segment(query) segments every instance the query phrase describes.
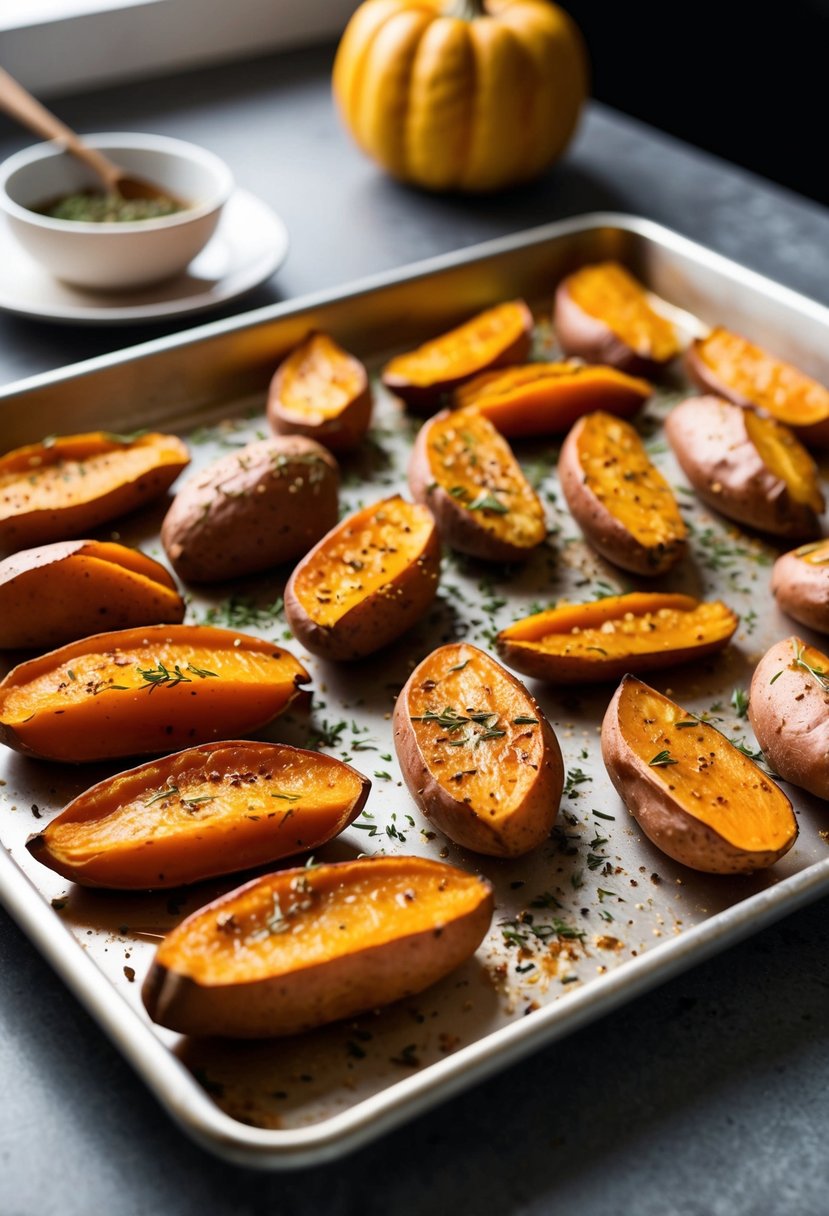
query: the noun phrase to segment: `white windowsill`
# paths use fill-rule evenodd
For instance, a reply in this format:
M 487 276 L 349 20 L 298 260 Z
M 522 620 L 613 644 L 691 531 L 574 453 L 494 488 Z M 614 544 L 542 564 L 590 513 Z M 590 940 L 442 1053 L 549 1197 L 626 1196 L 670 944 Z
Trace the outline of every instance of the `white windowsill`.
M 357 5 L 357 0 L 0 0 L 0 62 L 30 90 L 42 97 L 78 91 L 110 83 L 140 78 L 262 53 L 338 36 Z

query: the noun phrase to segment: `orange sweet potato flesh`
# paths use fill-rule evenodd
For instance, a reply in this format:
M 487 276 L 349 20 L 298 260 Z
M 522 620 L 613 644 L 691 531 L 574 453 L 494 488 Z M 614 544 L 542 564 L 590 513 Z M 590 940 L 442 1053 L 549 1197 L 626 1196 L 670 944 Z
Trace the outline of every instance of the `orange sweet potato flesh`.
M 584 267 L 567 278 L 560 288 L 580 312 L 604 325 L 623 347 L 647 363 L 661 365 L 676 356 L 681 348 L 674 325 L 652 308 L 642 285 L 620 263 L 606 262 Z M 584 353 L 570 350 L 563 329 L 559 328 L 559 335 L 568 353 Z
M 703 602 L 686 595 L 662 593 L 633 593 L 621 596 L 612 596 L 589 604 L 568 604 L 524 618 L 500 632 L 496 643 L 500 654 L 511 667 L 533 677 L 563 683 L 582 683 L 617 680 L 628 671 L 647 671 L 698 660 L 724 648 L 735 632 L 740 618 L 721 601 Z
M 481 853 L 499 856 L 519 856 L 546 841 L 556 819 L 564 776 L 558 740 L 541 710 L 524 686 L 487 654 L 463 642 L 441 646 L 419 664 L 397 698 L 394 717 L 395 744 L 405 782 L 422 812 L 456 843 Z
M 474 953 L 489 927 L 493 909 L 492 888 L 485 880 L 429 859 L 397 856 L 372 858 L 284 871 L 251 882 L 190 916 L 163 940 L 141 992 L 152 1020 L 185 1034 L 256 1038 L 293 1034 L 412 996 L 448 974 Z
M 455 407 L 472 410 L 484 415 L 507 439 L 565 433 L 574 422 L 587 413 L 598 410 L 626 418 L 632 417 L 654 391 L 649 382 L 609 367 L 565 362 L 532 363 L 476 376 L 458 389 L 454 398 Z
M 356 446 L 367 432 L 371 415 L 371 394 L 366 370 L 362 363 L 343 349 L 327 334 L 315 331 L 287 356 L 278 369 L 271 383 L 267 411 L 270 424 L 277 433 L 306 435 L 324 444 L 333 451 L 346 451 Z
M 62 437 L 20 448 L 0 457 L 0 550 L 5 552 L 84 535 L 111 519 L 137 509 L 164 493 L 189 462 L 188 448 L 176 436 L 154 433 L 122 438 L 102 431 Z
M 434 519 L 426 508 L 395 496 L 358 511 L 329 532 L 296 567 L 285 589 L 285 613 L 294 634 L 312 652 L 333 660 L 358 659 L 387 645 L 419 620 L 435 597 L 440 569 L 440 542 Z
M 344 830 L 362 811 L 371 783 L 350 766 L 332 757 L 279 744 L 238 740 L 207 744 L 155 760 L 105 780 L 79 796 L 39 834 L 31 838 L 26 846 L 37 860 L 68 879 L 85 886 L 118 889 L 169 888 L 265 864 L 318 847 Z
M 117 629 L 156 623 L 181 623 L 186 608 L 171 576 L 162 565 L 138 551 L 116 543 L 91 541 L 58 542 L 22 551 L 0 562 L 0 648 L 49 648 L 98 632 L 102 626 Z
M 712 873 L 742 873 L 768 867 L 792 847 L 797 836 L 797 825 L 789 800 L 761 769 L 712 726 L 697 720 L 678 705 L 630 675 L 621 684 L 608 709 L 602 728 L 602 754 L 612 783 L 648 838 L 670 857 L 694 869 Z
M 486 418 L 478 414 L 444 411 L 425 423 L 417 439 L 409 469 L 409 480 L 413 495 L 434 513 L 444 541 L 453 548 L 484 559 L 507 561 L 524 559 L 544 541 L 547 530 L 544 508 L 503 437 Z
M 168 753 L 189 745 L 256 731 L 287 708 L 310 677 L 293 655 L 274 644 L 230 630 L 194 625 L 158 625 L 95 635 L 14 667 L 0 684 L 0 740 L 16 750 L 55 761 L 84 762 L 120 756 Z
M 479 314 L 459 327 L 428 342 L 411 352 L 394 357 L 383 370 L 382 379 L 386 387 L 399 396 L 412 408 L 427 410 L 435 408 L 443 394 L 453 391 L 466 380 L 485 371 L 524 361 L 530 352 L 533 323 L 532 314 L 523 300 L 515 300 L 497 306 Z
M 763 409 L 780 421 L 796 428 L 819 428 L 814 437 L 823 442 L 829 438 L 829 389 L 747 339 L 718 326 L 706 338 L 695 341 L 689 349 L 686 362 L 690 375 L 701 387 L 742 405 L 754 405 Z
M 603 556 L 626 569 L 645 575 L 662 574 L 683 557 L 687 541 L 687 529 L 670 485 L 651 462 L 637 433 L 629 423 L 601 411 L 586 416 L 574 425 L 563 445 L 558 467 L 562 490 L 572 514 L 590 542 Z

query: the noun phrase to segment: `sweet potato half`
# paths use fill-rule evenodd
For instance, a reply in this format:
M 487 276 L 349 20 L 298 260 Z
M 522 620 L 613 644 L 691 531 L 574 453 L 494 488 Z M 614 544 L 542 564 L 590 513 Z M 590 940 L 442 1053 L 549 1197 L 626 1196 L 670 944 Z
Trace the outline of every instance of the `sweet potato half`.
M 436 519 L 443 539 L 451 548 L 486 560 L 513 561 L 525 559 L 545 538 L 547 529 L 543 505 L 524 475 L 507 442 L 483 415 L 444 411 L 425 423 L 418 434 L 409 467 L 409 482 L 414 499 L 428 507 Z
M 591 363 L 603 363 L 633 374 L 653 374 L 678 354 L 681 348 L 674 325 L 651 307 L 645 288 L 624 267 L 612 261 L 584 267 L 562 281 L 556 291 L 553 322 L 559 342 L 566 355 L 581 357 Z
M 347 764 L 332 757 L 280 744 L 239 740 L 206 744 L 166 757 L 104 780 L 72 801 L 42 832 L 30 838 L 26 847 L 38 861 L 70 880 L 85 886 L 124 889 L 168 888 L 250 868 L 318 847 L 344 830 L 361 813 L 372 783 Z
M 17 449 L 0 457 L 0 551 L 11 551 L 84 535 L 113 518 L 137 509 L 164 493 L 189 462 L 189 453 L 184 443 L 175 436 L 153 433 L 123 438 L 100 431 L 57 438 Z
M 798 622 L 823 633 L 829 633 L 829 540 L 820 540 L 807 544 L 780 556 L 775 563 L 772 572 L 771 589 L 781 610 Z
M 410 408 L 430 413 L 439 403 L 442 395 L 454 391 L 465 381 L 482 372 L 524 361 L 530 352 L 533 323 L 532 314 L 523 300 L 515 300 L 484 311 L 460 326 L 424 344 L 413 351 L 396 356 L 385 366 L 381 379 L 387 388 L 403 399 Z
M 814 461 L 789 428 L 749 407 L 741 407 L 715 396 L 691 397 L 674 408 L 666 421 L 666 434 L 681 467 L 699 497 L 724 516 L 764 532 L 793 538 L 814 536 L 819 529 L 818 516 L 826 509 Z
M 245 734 L 260 728 L 288 707 L 310 676 L 290 653 L 272 643 L 226 629 L 193 625 L 159 625 L 94 635 L 14 667 L 0 684 L 0 740 L 16 750 L 54 761 L 82 762 L 149 753 L 167 753 L 192 744 Z
M 143 987 L 142 997 L 152 1020 L 184 1034 L 255 1038 L 289 1035 L 368 1011 L 420 992 L 451 972 L 474 953 L 489 928 L 494 905 L 490 883 L 447 865 L 416 857 L 378 857 L 284 871 L 250 882 L 190 916 L 162 941 Z
M 522 855 L 544 842 L 553 827 L 562 794 L 564 775 L 560 749 L 554 732 L 535 700 L 518 680 L 487 654 L 463 642 L 439 647 L 416 667 L 398 697 L 393 718 L 395 746 L 405 782 L 422 812 L 453 841 L 476 852 L 505 857 Z
M 440 569 L 440 542 L 434 518 L 426 508 L 395 496 L 367 507 L 344 520 L 316 545 L 297 566 L 285 588 L 285 615 L 295 635 L 311 652 L 336 661 L 362 658 L 390 643 L 418 621 L 435 597 Z
M 314 439 L 336 452 L 353 450 L 364 437 L 371 421 L 372 399 L 367 372 L 363 364 L 343 349 L 325 332 L 313 332 L 284 359 L 271 381 L 267 406 L 267 416 L 272 429 L 279 434 L 298 434 Z
M 181 578 L 189 582 L 216 582 L 247 576 L 302 557 L 337 522 L 339 474 L 335 457 L 314 441 L 298 435 L 276 437 L 255 442 L 224 456 L 187 480 L 177 494 L 163 522 L 161 536 L 168 558 Z
M 117 629 L 160 623 L 181 623 L 186 608 L 171 576 L 162 565 L 138 551 L 119 544 L 87 540 L 60 542 L 22 551 L 0 562 L 0 648 L 50 648 L 100 631 L 102 627 Z
M 654 845 L 675 860 L 691 868 L 710 873 L 746 873 L 771 866 L 793 846 L 799 829 L 790 803 L 778 786 L 750 759 L 709 724 L 700 721 L 672 701 L 630 675 L 623 680 L 606 711 L 601 734 L 603 758 L 612 783 L 641 828 Z
M 761 659 L 755 670 L 750 689 L 748 716 L 758 742 L 773 768 L 783 779 L 824 799 L 829 799 L 829 657 L 797 637 L 789 637 L 773 645 Z
M 751 405 L 761 408 L 781 422 L 799 431 L 804 441 L 824 446 L 829 442 L 829 389 L 747 339 L 717 326 L 707 337 L 694 341 L 686 353 L 686 367 L 691 378 L 702 390 L 727 399 L 739 405 Z
M 588 541 L 603 557 L 623 568 L 642 575 L 659 575 L 675 565 L 686 554 L 687 530 L 670 486 L 649 459 L 639 436 L 629 422 L 598 411 L 579 420 L 569 433 L 562 448 L 558 468 L 562 491 L 572 514 Z
M 454 406 L 482 414 L 508 439 L 565 433 L 583 414 L 598 410 L 629 419 L 653 393 L 648 381 L 630 376 L 613 368 L 572 362 L 532 363 L 476 376 L 458 389 L 454 396 Z
M 699 601 L 686 595 L 661 593 L 633 593 L 586 604 L 567 604 L 526 617 L 501 631 L 497 638 L 497 649 L 507 665 L 525 674 L 555 683 L 592 683 L 619 679 L 627 672 L 642 672 L 693 662 L 723 649 L 736 631 L 740 618 L 722 602 Z

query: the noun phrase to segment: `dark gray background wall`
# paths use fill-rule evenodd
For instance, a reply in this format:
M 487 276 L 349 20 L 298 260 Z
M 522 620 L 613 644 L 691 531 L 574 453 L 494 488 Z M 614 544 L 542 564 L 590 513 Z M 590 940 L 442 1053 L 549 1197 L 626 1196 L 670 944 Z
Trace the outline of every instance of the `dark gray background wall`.
M 757 4 L 742 0 L 695 0 L 685 3 L 641 3 L 631 0 L 561 0 L 586 36 L 593 64 L 593 91 L 597 98 L 632 115 L 816 199 L 829 204 L 829 159 L 827 155 L 827 64 L 829 60 L 829 0 L 785 0 L 781 3 Z

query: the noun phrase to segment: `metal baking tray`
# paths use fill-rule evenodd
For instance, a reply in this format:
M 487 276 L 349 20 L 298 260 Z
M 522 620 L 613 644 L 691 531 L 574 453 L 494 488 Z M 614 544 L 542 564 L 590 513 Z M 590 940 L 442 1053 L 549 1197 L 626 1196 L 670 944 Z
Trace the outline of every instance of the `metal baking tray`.
M 341 668 L 307 658 L 315 695 L 311 713 L 278 720 L 267 736 L 321 748 L 349 759 L 375 782 L 365 813 L 354 827 L 318 854 L 318 860 L 386 850 L 433 855 L 487 874 L 496 886 L 497 909 L 491 933 L 473 961 L 415 1000 L 295 1039 L 262 1043 L 188 1042 L 149 1023 L 140 1001 L 140 985 L 159 937 L 185 914 L 240 879 L 155 895 L 83 892 L 31 860 L 24 841 L 67 801 L 115 766 L 68 769 L 6 753 L 0 762 L 0 899 L 184 1130 L 204 1146 L 227 1159 L 263 1167 L 294 1167 L 337 1157 L 829 891 L 825 807 L 791 789 L 801 828 L 798 845 L 770 871 L 752 877 L 708 878 L 670 862 L 644 839 L 609 784 L 600 759 L 597 731 L 611 690 L 571 691 L 530 684 L 559 735 L 569 776 L 558 825 L 548 844 L 528 858 L 507 862 L 473 856 L 427 830 L 401 782 L 391 743 L 392 700 L 414 663 L 437 643 L 459 636 L 488 647 L 494 630 L 532 608 L 564 597 L 580 600 L 641 585 L 597 558 L 585 547 L 557 495 L 554 444 L 528 443 L 516 449 L 549 510 L 550 538 L 521 571 L 446 557 L 437 606 L 415 630 L 377 658 Z M 263 431 L 264 392 L 278 358 L 312 327 L 327 329 L 376 370 L 388 353 L 433 335 L 484 307 L 520 294 L 533 304 L 540 322 L 539 351 L 554 351 L 548 308 L 560 276 L 588 261 L 618 258 L 672 305 L 687 329 L 719 320 L 767 344 L 823 380 L 829 379 L 829 310 L 644 219 L 598 214 L 560 222 L 321 294 L 208 325 L 13 385 L 0 394 L 0 434 L 5 449 L 56 432 L 166 428 L 192 435 L 195 467 Z M 681 570 L 648 585 L 722 596 L 742 615 L 742 625 L 728 654 L 652 681 L 695 712 L 709 712 L 729 735 L 756 746 L 730 700 L 767 646 L 792 630 L 768 592 L 769 565 L 778 550 L 713 517 L 691 496 L 661 437 L 660 419 L 684 388 L 680 379 L 658 394 L 640 422 L 648 447 L 678 491 L 692 534 L 692 555 Z M 414 424 L 393 400 L 378 392 L 373 432 L 360 455 L 343 465 L 343 500 L 347 509 L 402 488 Z M 188 619 L 212 618 L 283 642 L 287 634 L 278 603 L 285 571 L 192 599 Z M 156 557 L 163 506 L 101 533 L 141 545 Z

